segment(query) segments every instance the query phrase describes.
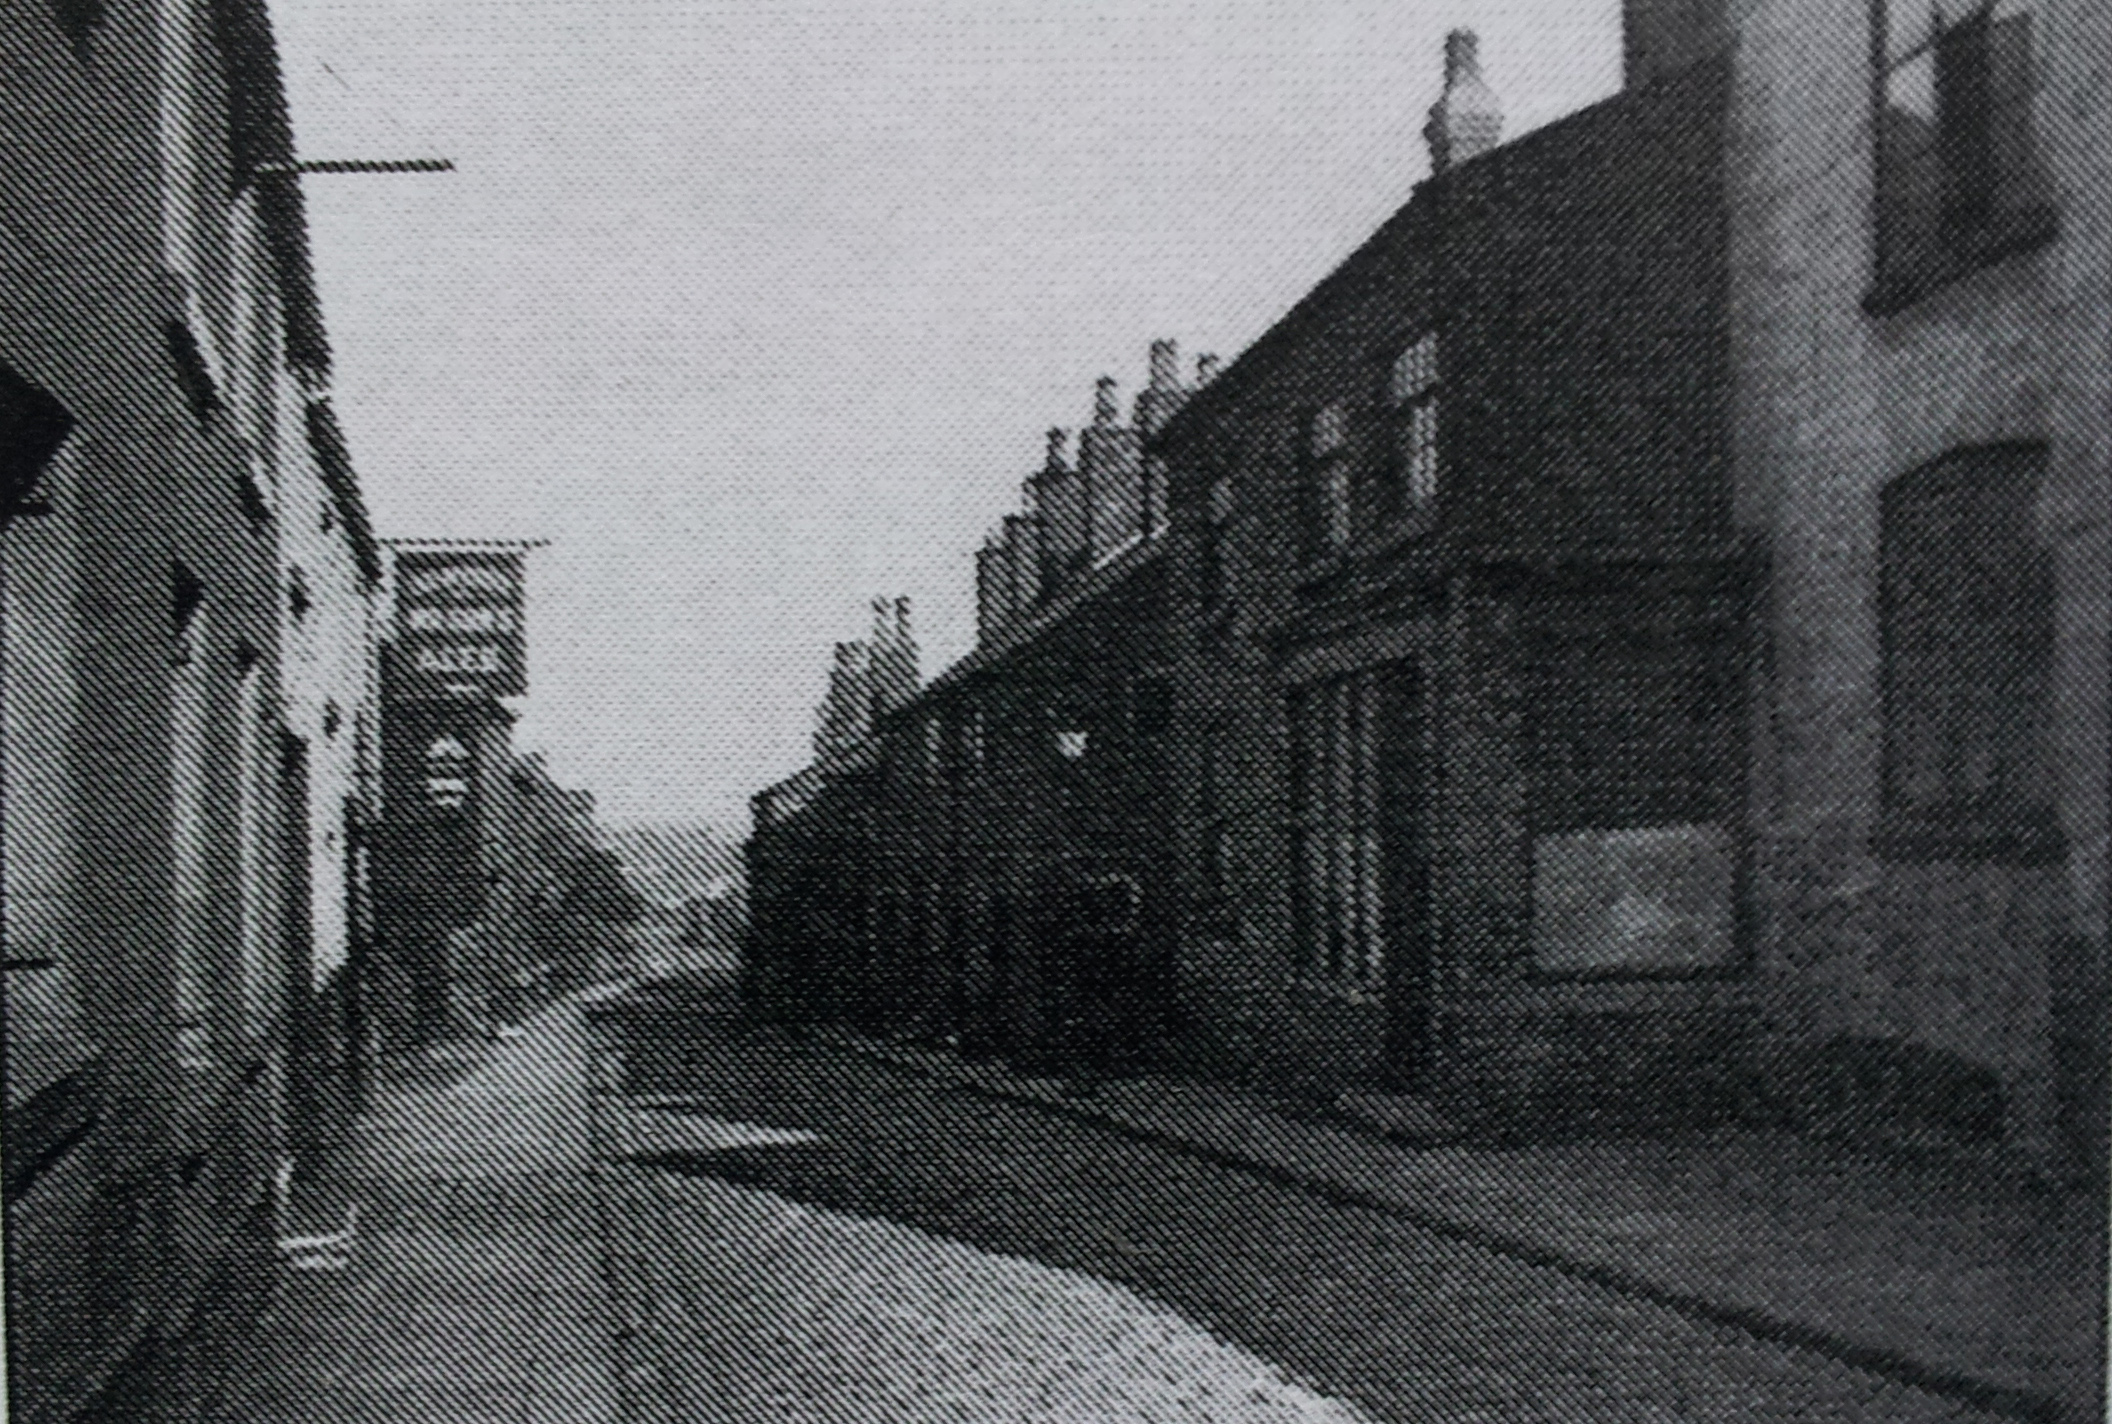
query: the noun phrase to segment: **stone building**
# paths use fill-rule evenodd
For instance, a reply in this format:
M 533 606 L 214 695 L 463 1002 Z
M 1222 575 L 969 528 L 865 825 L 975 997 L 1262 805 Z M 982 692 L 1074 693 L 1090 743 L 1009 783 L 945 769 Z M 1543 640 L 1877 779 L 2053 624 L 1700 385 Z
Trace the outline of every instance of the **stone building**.
M 1816 1047 L 1821 1102 L 1876 1101 L 1906 1131 L 2002 1138 L 2042 1159 L 2077 1149 L 2101 1159 L 2106 836 L 2108 631 L 2106 513 L 2112 492 L 2112 184 L 2112 110 L 2102 81 L 2112 50 L 2102 6 L 2086 1 L 1671 6 L 1631 4 L 1639 83 L 1651 79 L 1654 54 L 1717 52 L 1731 57 L 1725 172 L 1731 260 L 1733 520 L 1765 552 L 1768 570 L 1750 771 L 1752 970 L 1784 1032 Z
M 9 220 L 0 241 L 0 416 L 4 437 L 4 729 L 6 1211 L 10 1405 L 17 1418 L 54 1421 L 150 1401 L 171 1418 L 205 1408 L 228 1334 L 266 1282 L 276 1215 L 357 1083 L 340 984 L 365 915 L 351 825 L 371 818 L 375 793 L 359 730 L 372 730 L 374 549 L 356 484 L 327 407 L 330 372 L 271 31 L 261 3 L 18 6 L 0 28 Z
M 759 1012 L 790 1019 L 849 1016 L 863 1012 L 855 1001 L 866 961 L 870 900 L 868 802 L 878 726 L 917 698 L 920 656 L 911 630 L 909 599 L 873 599 L 870 637 L 836 644 L 827 693 L 815 712 L 814 759 L 804 770 L 751 798 L 752 832 L 743 852 L 751 891 L 743 968 L 744 993 Z
M 1390 1090 L 1396 1119 L 1430 1128 L 1699 1121 L 1734 1112 L 1943 1140 L 2003 1140 L 2035 1163 L 2092 1150 L 2100 1115 L 2105 763 L 2106 198 L 2106 108 L 2089 83 L 2108 42 L 2076 3 L 1950 7 L 1637 3 L 1628 6 L 1625 92 L 1506 145 L 1469 40 L 1448 45 L 1446 96 L 1431 114 L 1433 174 L 1400 213 L 1180 414 L 1153 447 L 1172 468 L 1174 542 L 1184 567 L 1182 871 L 1191 904 L 1179 984 L 1207 1062 L 1328 1092 Z
M 1472 35 L 1452 35 L 1428 129 L 1433 171 L 1394 216 L 1227 369 L 1189 394 L 1156 349 L 1152 399 L 1124 429 L 1105 385 L 1073 460 L 1055 431 L 1044 467 L 978 557 L 979 648 L 877 728 L 853 774 L 787 788 L 772 829 L 855 868 L 858 908 L 808 976 L 848 975 L 868 1027 L 1036 1054 L 1109 1009 L 1112 985 L 1148 1008 L 1118 1034 L 1201 1069 L 1320 1095 L 1427 1134 L 1689 1126 L 1732 1118 L 2005 1150 L 2046 1171 L 2102 1157 L 2109 592 L 2105 550 L 2112 120 L 2094 83 L 2112 43 L 2085 0 L 1951 4 L 1630 0 L 1622 92 L 1509 143 Z

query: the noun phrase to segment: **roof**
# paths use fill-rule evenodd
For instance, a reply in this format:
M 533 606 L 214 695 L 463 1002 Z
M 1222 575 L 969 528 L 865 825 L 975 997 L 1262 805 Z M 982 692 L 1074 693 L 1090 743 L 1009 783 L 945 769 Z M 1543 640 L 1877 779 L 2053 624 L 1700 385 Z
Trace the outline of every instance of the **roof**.
M 1591 127 L 1624 122 L 1641 106 L 1659 103 L 1691 83 L 1719 82 L 1724 72 L 1723 56 L 1712 56 L 1680 71 L 1617 93 L 1513 139 L 1417 185 L 1410 196 L 1371 236 L 1291 307 L 1212 382 L 1194 394 L 1147 445 L 1160 453 L 1195 439 L 1211 423 L 1257 392 L 1314 338 L 1332 339 L 1336 320 L 1380 284 L 1437 255 L 1425 240 L 1424 224 L 1453 189 L 1501 185 L 1511 164 L 1538 161 L 1545 146 L 1573 141 Z
M 949 666 L 925 685 L 910 708 L 927 695 L 944 691 L 983 671 L 994 667 L 1067 622 L 1074 613 L 1161 559 L 1165 549 L 1164 539 L 1150 539 L 1136 543 L 1089 573 L 1078 585 L 1023 624 L 1015 627 L 995 642 L 982 645 Z
M 287 363 L 318 381 L 328 376 L 332 360 L 316 288 L 299 176 L 294 167 L 294 144 L 277 47 L 265 0 L 210 0 L 215 37 L 228 65 L 229 119 L 234 187 L 253 186 L 282 302 Z
M 336 507 L 348 542 L 363 578 L 370 587 L 381 583 L 384 570 L 379 546 L 354 473 L 344 435 L 327 398 L 313 398 L 306 404 L 307 433 L 322 479 Z

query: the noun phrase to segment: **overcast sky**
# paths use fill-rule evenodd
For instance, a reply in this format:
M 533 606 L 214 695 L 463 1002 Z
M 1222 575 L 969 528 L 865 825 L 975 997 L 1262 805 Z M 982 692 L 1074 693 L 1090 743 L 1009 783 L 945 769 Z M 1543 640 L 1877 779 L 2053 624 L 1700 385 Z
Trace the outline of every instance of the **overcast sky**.
M 1428 165 L 1419 131 L 1440 88 L 1442 34 L 1460 24 L 1480 31 L 1484 72 L 1518 134 L 1613 92 L 1620 76 L 1617 0 L 1190 0 L 1186 3 L 987 0 L 756 0 L 273 0 L 301 152 L 306 159 L 451 157 L 454 174 L 307 178 L 317 269 L 337 358 L 336 395 L 366 492 L 384 535 L 550 539 L 530 563 L 530 700 L 517 743 L 546 752 L 559 779 L 595 790 L 606 818 L 744 820 L 747 795 L 803 765 L 833 642 L 862 634 L 871 596 L 910 595 L 927 678 L 973 645 L 973 551 L 1040 459 L 1043 429 L 1088 418 L 1094 378 L 1111 373 L 1133 394 L 1154 336 L 1231 359 L 1403 202 Z

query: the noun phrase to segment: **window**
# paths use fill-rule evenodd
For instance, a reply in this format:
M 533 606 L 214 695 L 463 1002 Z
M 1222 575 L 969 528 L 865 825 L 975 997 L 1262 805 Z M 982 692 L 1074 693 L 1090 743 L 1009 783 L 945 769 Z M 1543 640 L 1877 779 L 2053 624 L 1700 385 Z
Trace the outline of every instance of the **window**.
M 1349 422 L 1347 409 L 1339 403 L 1320 408 L 1310 419 L 1306 431 L 1304 490 L 1308 504 L 1308 556 L 1314 558 L 1347 545 L 1352 537 L 1352 487 L 1349 457 Z
M 1199 603 L 1213 630 L 1219 630 L 1219 620 L 1229 606 L 1230 580 L 1227 559 L 1231 517 L 1235 506 L 1234 489 L 1229 479 L 1220 476 L 1209 484 L 1200 534 L 1197 575 Z
M 2050 555 L 2031 538 L 2031 514 L 2046 454 L 2043 445 L 2005 445 L 1956 451 L 1895 481 L 1883 497 L 1881 534 L 1886 852 L 1903 859 L 2038 859 L 2054 849 L 2055 836 L 2044 753 L 2054 641 L 2054 579 Z
M 1313 980 L 1353 992 L 1372 993 L 1381 989 L 1384 960 L 1377 717 L 1382 689 L 1372 672 L 1360 672 L 1294 691 L 1290 699 L 1294 902 L 1304 974 Z
M 1197 887 L 1207 918 L 1215 928 L 1224 928 L 1227 883 L 1227 818 L 1225 790 L 1229 772 L 1223 761 L 1227 753 L 1225 725 L 1222 721 L 1211 724 L 1201 745 L 1197 795 Z
M 54 396 L 4 364 L 0 364 L 0 528 L 17 514 L 38 512 L 46 505 L 39 492 L 41 480 L 75 425 L 72 417 Z
M 91 37 L 104 18 L 105 8 L 102 0 L 50 0 L 53 19 L 80 58 L 86 61 L 90 51 Z
M 2033 0 L 1875 0 L 1877 283 L 1871 305 L 1882 310 L 1906 304 L 1937 284 L 2052 236 L 2050 192 L 2034 139 Z
M 1438 483 L 1438 347 L 1436 334 L 1428 332 L 1399 353 L 1389 373 L 1387 396 L 1391 417 L 1381 496 L 1382 517 L 1431 505 L 1436 499 Z
M 181 565 L 176 572 L 170 739 L 170 778 L 175 957 L 172 1004 L 178 1063 L 188 1071 L 212 1069 L 213 954 L 216 944 L 213 910 L 214 823 L 208 769 L 214 713 L 209 658 L 209 630 L 202 585 Z
M 1561 976 L 1706 973 L 1731 969 L 1738 951 L 1734 911 L 1745 706 L 1739 600 L 1734 594 L 1657 589 L 1548 601 L 1517 640 L 1531 853 L 1531 963 L 1538 973 Z

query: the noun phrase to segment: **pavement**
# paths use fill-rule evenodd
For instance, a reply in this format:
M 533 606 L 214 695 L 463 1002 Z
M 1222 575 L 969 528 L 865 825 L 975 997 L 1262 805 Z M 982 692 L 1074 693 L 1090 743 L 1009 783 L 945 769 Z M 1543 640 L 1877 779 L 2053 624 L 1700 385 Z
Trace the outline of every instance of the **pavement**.
M 564 1003 L 529 1020 L 526 1031 L 492 1044 L 462 1044 L 386 1066 L 373 1106 L 330 1178 L 296 1193 L 307 1214 L 296 1234 L 342 1236 L 346 1209 L 359 1208 L 351 1241 L 289 1255 L 245 1370 L 220 1408 L 220 1418 L 252 1424 L 380 1424 L 384 1421 L 545 1421 L 586 1424 L 617 1418 L 590 1145 L 590 1038 L 574 1005 Z
M 1673 1140 L 1599 1140 L 1526 1147 L 1432 1146 L 1404 1143 L 1332 1111 L 1302 1111 L 1241 1088 L 1176 1078 L 1139 1078 L 1097 1083 L 1087 1096 L 1062 1081 L 1031 1077 L 939 1050 L 884 1042 L 831 1029 L 818 1036 L 836 1048 L 907 1068 L 961 1090 L 1026 1103 L 1319 1194 L 1340 1204 L 1376 1210 L 1515 1260 L 1548 1267 L 1707 1324 L 1735 1329 L 2014 1419 L 2102 1419 L 2106 1211 L 2102 1192 L 2060 1191 L 1980 1161 L 1854 1150 L 1795 1134 L 1725 1131 Z
M 1424 1146 L 1231 1087 L 1160 1077 L 1076 1087 L 921 1048 L 831 1033 L 796 1043 L 741 1030 L 724 986 L 617 986 L 545 1010 L 514 1036 L 395 1064 L 300 1230 L 325 1242 L 288 1257 L 254 1354 L 220 1416 L 245 1421 L 777 1419 L 818 1421 L 1075 1419 L 1208 1420 L 1839 1418 L 2077 1420 L 2101 1417 L 2098 1340 L 2105 1254 L 2102 1201 L 1943 1163 L 1852 1155 L 1800 1137 L 1750 1134 L 1522 1147 Z M 642 1017 L 675 1068 L 656 1079 L 625 1068 L 623 1042 Z M 352 1242 L 329 1244 L 356 1203 Z
M 817 1135 L 696 1113 L 689 1094 L 627 1094 L 594 1027 L 614 995 L 601 990 L 548 1009 L 495 1043 L 463 1043 L 390 1066 L 354 1141 L 325 1182 L 310 1183 L 274 1300 L 216 1416 L 230 1424 L 376 1424 L 386 1421 L 813 1421 L 818 1424 L 1123 1420 L 1171 1424 L 1368 1424 L 1358 1411 L 1300 1388 L 1267 1363 L 1124 1289 L 1084 1274 L 986 1254 L 909 1228 L 814 1214 L 775 1197 L 646 1165 L 804 1147 Z

